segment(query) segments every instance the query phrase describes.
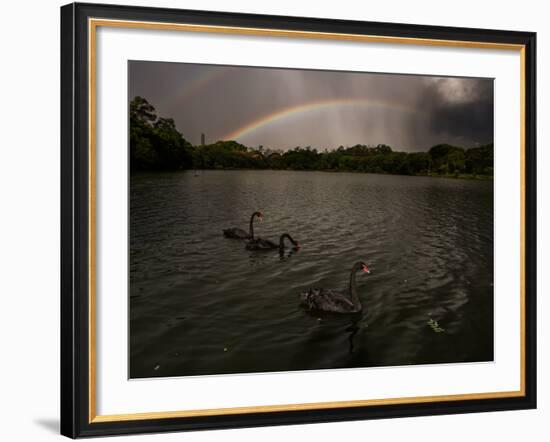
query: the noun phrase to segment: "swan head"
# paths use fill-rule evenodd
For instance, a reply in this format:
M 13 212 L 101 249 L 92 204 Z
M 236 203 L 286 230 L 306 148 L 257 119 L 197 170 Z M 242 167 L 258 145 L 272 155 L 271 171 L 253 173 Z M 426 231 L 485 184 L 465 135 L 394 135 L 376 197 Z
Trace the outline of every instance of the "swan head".
M 255 212 L 255 216 L 257 216 L 261 222 L 262 220 L 263 222 L 263 218 L 264 216 L 262 212 Z
M 280 236 L 280 247 L 284 246 L 284 239 L 287 238 L 292 244 L 293 249 L 296 251 L 300 250 L 301 246 L 299 242 L 298 241 L 293 239 L 291 235 L 287 233 L 285 233 Z
M 363 262 L 359 263 L 361 264 L 361 268 L 363 271 L 364 272 L 368 274 L 370 273 L 370 271 L 367 265 Z

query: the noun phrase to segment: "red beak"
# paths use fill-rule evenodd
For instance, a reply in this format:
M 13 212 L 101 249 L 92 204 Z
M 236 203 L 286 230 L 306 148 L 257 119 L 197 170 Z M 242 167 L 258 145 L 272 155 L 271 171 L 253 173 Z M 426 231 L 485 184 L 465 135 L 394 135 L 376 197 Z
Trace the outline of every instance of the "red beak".
M 366 265 L 363 266 L 363 271 L 366 273 L 370 273 L 370 271 Z

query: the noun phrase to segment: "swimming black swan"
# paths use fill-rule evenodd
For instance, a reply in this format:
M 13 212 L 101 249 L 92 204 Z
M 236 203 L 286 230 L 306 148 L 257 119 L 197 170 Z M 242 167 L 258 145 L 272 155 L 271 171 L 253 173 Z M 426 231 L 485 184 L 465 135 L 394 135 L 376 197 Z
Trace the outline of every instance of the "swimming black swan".
M 223 232 L 224 237 L 228 238 L 239 239 L 254 239 L 254 235 L 253 224 L 254 218 L 257 217 L 261 220 L 263 220 L 263 213 L 255 211 L 251 216 L 249 227 L 249 231 L 248 233 L 242 229 L 236 228 L 224 229 Z
M 247 243 L 246 248 L 248 250 L 260 251 L 267 250 L 271 250 L 278 249 L 280 253 L 284 253 L 285 245 L 284 239 L 288 239 L 292 243 L 294 251 L 300 249 L 300 244 L 291 237 L 288 233 L 285 233 L 280 236 L 279 245 L 267 239 L 259 238 L 253 239 Z
M 362 311 L 362 306 L 356 290 L 355 277 L 357 271 L 361 269 L 366 273 L 371 273 L 364 262 L 358 262 L 351 268 L 349 287 L 349 294 L 346 294 L 328 289 L 310 288 L 308 291 L 301 294 L 301 305 L 308 310 L 313 310 L 340 313 L 356 313 Z

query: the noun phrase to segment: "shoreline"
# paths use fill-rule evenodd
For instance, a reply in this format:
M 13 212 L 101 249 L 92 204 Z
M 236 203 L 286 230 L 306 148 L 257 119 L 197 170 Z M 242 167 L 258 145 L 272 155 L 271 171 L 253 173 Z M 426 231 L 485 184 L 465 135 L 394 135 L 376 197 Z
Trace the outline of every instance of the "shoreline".
M 410 177 L 418 177 L 441 178 L 466 180 L 475 181 L 494 181 L 494 177 L 489 175 L 457 174 L 459 175 L 451 174 L 444 175 L 436 174 L 396 174 L 380 172 L 365 172 L 353 170 L 333 170 L 327 169 L 323 170 L 291 169 L 255 168 L 206 168 L 202 169 L 190 169 L 168 170 L 146 170 L 130 171 L 130 175 L 139 174 L 146 174 L 151 173 L 155 174 L 160 173 L 170 173 L 202 171 L 266 171 L 297 172 L 312 172 L 335 173 L 347 173 L 371 175 L 397 176 Z

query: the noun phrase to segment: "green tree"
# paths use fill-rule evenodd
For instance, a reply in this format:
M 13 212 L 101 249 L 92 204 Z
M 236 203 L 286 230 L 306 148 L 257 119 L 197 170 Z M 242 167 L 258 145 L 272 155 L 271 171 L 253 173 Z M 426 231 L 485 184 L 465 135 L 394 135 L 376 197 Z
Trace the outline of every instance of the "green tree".
M 155 108 L 143 97 L 137 96 L 130 102 L 130 162 L 131 170 L 173 170 L 189 168 L 193 166 L 192 147 L 176 129 L 174 120 L 170 118 L 158 118 L 155 112 Z

